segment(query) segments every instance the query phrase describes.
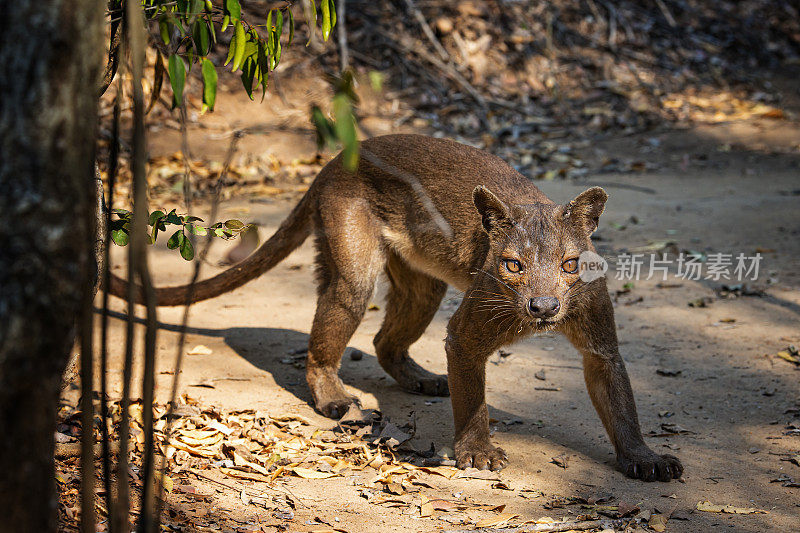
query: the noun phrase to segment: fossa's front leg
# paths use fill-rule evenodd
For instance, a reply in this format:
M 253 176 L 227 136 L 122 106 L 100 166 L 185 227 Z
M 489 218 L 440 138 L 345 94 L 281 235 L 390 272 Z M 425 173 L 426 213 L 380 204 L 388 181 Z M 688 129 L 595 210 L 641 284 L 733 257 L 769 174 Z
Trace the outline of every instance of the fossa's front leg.
M 507 455 L 502 449 L 494 446 L 490 441 L 488 410 L 485 401 L 485 366 L 491 351 L 461 327 L 465 323 L 457 321 L 458 311 L 449 325 L 446 347 L 448 367 L 448 379 L 455 426 L 455 454 L 458 468 L 474 467 L 480 469 L 501 470 L 507 463 Z
M 675 456 L 657 454 L 646 445 L 642 436 L 630 381 L 623 361 L 619 353 L 612 305 L 604 283 L 598 281 L 595 288 L 584 298 L 580 309 L 560 328 L 583 356 L 584 375 L 587 388 L 593 404 L 601 419 L 616 451 L 618 468 L 630 477 L 650 481 L 667 481 L 681 476 L 684 468 Z

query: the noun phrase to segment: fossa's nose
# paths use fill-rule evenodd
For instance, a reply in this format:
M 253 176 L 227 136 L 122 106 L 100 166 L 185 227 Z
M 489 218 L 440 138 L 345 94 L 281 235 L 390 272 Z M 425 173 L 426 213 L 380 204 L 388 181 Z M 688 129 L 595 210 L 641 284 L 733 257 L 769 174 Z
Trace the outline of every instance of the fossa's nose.
M 558 312 L 560 308 L 559 298 L 547 296 L 548 297 L 539 297 L 531 298 L 528 303 L 528 313 L 534 318 L 546 319 L 555 316 Z

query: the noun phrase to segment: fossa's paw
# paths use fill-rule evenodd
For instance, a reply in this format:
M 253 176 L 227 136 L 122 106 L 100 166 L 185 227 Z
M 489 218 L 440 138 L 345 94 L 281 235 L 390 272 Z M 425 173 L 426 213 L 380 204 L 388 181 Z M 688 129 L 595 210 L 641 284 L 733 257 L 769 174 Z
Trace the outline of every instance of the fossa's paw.
M 321 404 L 316 405 L 317 410 L 323 415 L 329 418 L 338 419 L 345 415 L 349 409 L 351 405 L 355 405 L 360 408 L 361 407 L 359 399 L 353 396 L 346 396 L 348 397 L 331 400 Z
M 307 368 L 307 380 L 314 401 L 315 407 L 321 414 L 327 417 L 336 419 L 340 418 L 347 412 L 351 405 L 355 404 L 360 407 L 360 402 L 358 398 L 348 393 L 341 381 L 335 373 L 327 369 L 321 369 Z
M 437 375 L 431 373 L 430 376 L 421 376 L 413 382 L 411 383 L 409 387 L 403 387 L 411 392 L 431 396 L 449 396 L 449 390 L 447 376 L 443 375 Z
M 403 389 L 412 393 L 433 396 L 449 396 L 449 389 L 446 375 L 435 374 L 425 369 L 408 357 L 405 357 L 399 362 L 392 365 L 389 372 Z
M 683 472 L 683 467 L 679 459 L 671 455 L 660 455 L 645 447 L 625 456 L 619 456 L 617 460 L 618 468 L 629 477 L 646 481 L 660 481 L 667 482 L 671 480 L 680 478 Z
M 472 443 L 464 446 L 456 445 L 456 457 L 457 467 L 463 469 L 473 467 L 482 470 L 491 470 L 496 471 L 500 470 L 506 466 L 508 462 L 507 454 L 504 450 L 487 443 L 485 444 Z

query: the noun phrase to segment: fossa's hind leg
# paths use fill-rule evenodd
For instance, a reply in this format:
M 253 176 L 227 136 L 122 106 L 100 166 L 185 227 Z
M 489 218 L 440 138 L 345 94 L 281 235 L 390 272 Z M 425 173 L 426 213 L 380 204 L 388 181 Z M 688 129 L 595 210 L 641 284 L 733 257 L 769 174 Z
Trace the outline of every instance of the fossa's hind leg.
M 434 374 L 421 367 L 409 357 L 408 350 L 411 345 L 420 338 L 431 321 L 446 291 L 446 283 L 414 270 L 405 263 L 396 253 L 389 250 L 385 269 L 390 282 L 384 322 L 374 341 L 378 360 L 381 365 L 398 383 L 403 388 L 411 392 L 437 396 L 447 396 L 448 392 L 447 376 Z
M 375 280 L 383 262 L 380 241 L 368 212 L 358 212 L 352 208 L 345 214 L 336 215 L 332 210 L 325 214 L 335 220 L 317 220 L 318 233 L 316 243 L 318 252 L 317 263 L 319 282 L 318 302 L 310 336 L 307 363 L 307 381 L 317 410 L 326 416 L 333 418 L 341 417 L 353 403 L 358 404 L 358 399 L 346 391 L 338 375 L 342 355 L 352 335 L 361 321 L 374 288 Z

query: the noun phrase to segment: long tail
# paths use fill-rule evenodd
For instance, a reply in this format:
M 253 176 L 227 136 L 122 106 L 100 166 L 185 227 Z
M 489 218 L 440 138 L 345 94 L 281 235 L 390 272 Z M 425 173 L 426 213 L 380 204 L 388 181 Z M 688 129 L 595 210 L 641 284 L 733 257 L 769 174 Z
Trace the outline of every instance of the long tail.
M 275 233 L 254 252 L 244 260 L 215 276 L 197 283 L 192 288 L 188 285 L 159 288 L 155 289 L 157 306 L 177 306 L 212 298 L 241 286 L 271 269 L 302 244 L 311 232 L 311 190 L 301 200 Z M 110 294 L 125 299 L 128 293 L 128 282 L 112 273 L 110 285 L 107 289 Z M 138 286 L 134 293 L 136 303 L 143 303 L 143 291 Z

